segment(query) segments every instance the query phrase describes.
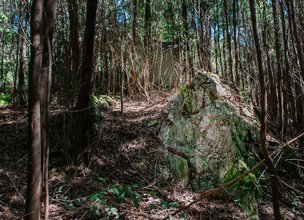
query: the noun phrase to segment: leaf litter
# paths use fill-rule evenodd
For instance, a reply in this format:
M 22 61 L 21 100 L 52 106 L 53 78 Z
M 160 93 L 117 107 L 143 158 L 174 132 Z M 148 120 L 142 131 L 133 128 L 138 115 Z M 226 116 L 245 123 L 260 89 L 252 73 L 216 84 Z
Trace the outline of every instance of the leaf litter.
M 119 101 L 106 113 L 99 127 L 99 134 L 90 141 L 90 145 L 85 152 L 87 163 L 77 167 L 67 163 L 62 152 L 63 145 L 62 132 L 58 124 L 62 123 L 63 111 L 60 106 L 52 106 L 50 130 L 51 149 L 49 186 L 50 190 L 50 219 L 98 219 L 103 217 L 125 219 L 162 219 L 182 205 L 188 204 L 198 194 L 190 189 L 160 174 L 159 167 L 166 167 L 166 152 L 158 135 L 162 120 L 162 111 L 174 93 L 156 93 L 151 95 L 150 101 L 125 98 L 124 103 L 124 112 L 121 116 Z M 0 107 L 0 219 L 17 219 L 23 217 L 26 190 L 27 156 L 27 110 L 16 110 L 10 107 Z M 193 206 L 180 215 L 171 219 L 247 219 L 235 202 L 229 197 L 221 198 L 211 197 Z M 259 211 L 262 219 L 269 219 L 272 213 L 271 203 L 264 199 L 259 205 Z M 286 206 L 282 208 L 284 215 L 284 219 L 303 219 L 303 215 L 296 215 Z M 98 204 L 91 198 L 95 195 L 100 197 Z M 98 210 L 100 215 L 95 215 Z

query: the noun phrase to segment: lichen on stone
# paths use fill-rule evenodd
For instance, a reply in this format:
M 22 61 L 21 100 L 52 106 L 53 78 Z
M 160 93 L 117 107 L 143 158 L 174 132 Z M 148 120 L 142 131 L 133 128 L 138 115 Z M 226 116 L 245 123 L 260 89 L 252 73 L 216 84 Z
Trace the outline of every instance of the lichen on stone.
M 160 136 L 166 148 L 172 148 L 190 155 L 188 159 L 183 158 L 171 152 L 168 153 L 168 161 L 169 168 L 173 176 L 178 180 L 199 190 L 203 187 L 210 186 L 227 181 L 227 175 L 231 176 L 236 168 L 239 169 L 245 165 L 248 167 L 247 163 L 251 166 L 253 159 L 248 139 L 258 139 L 258 129 L 256 120 L 249 106 L 242 103 L 234 103 L 239 99 L 229 89 L 226 84 L 224 86 L 216 75 L 207 73 L 198 73 L 189 85 L 182 87 L 179 94 L 172 99 L 165 110 L 167 118 L 163 123 L 161 127 Z M 244 108 L 244 111 L 239 111 L 240 108 Z M 246 115 L 242 115 L 241 112 L 246 112 Z

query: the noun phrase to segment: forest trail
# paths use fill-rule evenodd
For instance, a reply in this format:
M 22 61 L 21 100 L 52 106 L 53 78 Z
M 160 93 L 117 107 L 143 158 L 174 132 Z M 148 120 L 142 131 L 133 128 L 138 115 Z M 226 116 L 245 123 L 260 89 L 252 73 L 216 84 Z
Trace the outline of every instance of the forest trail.
M 61 145 L 51 145 L 50 168 L 50 219 L 99 219 L 95 214 L 99 212 L 110 218 L 119 216 L 119 219 L 160 219 L 172 213 L 178 206 L 187 204 L 197 194 L 190 189 L 182 186 L 172 179 L 161 176 L 157 170 L 165 166 L 166 160 L 166 154 L 158 135 L 162 119 L 162 112 L 168 102 L 174 94 L 170 93 L 154 93 L 149 103 L 143 100 L 125 99 L 123 116 L 120 111 L 120 102 L 116 101 L 113 107 L 106 112 L 99 126 L 99 134 L 91 140 L 89 146 L 83 155 L 87 164 L 79 166 L 70 165 L 64 162 L 63 155 L 60 151 Z M 0 129 L 1 133 L 0 146 L 0 219 L 14 219 L 19 218 L 23 215 L 26 189 L 26 181 L 27 153 L 26 149 L 27 119 L 26 111 L 17 111 L 7 107 L 0 110 Z M 173 219 L 200 219 L 246 219 L 240 209 L 229 195 L 224 197 L 211 197 L 185 211 L 182 215 Z M 51 132 L 51 141 L 59 144 L 62 137 L 60 126 L 62 122 L 62 111 L 57 107 L 52 109 Z M 263 203 L 259 210 L 267 215 L 271 215 L 271 203 Z M 98 205 L 93 199 L 93 195 L 99 195 L 104 203 Z
M 125 191 L 131 190 L 131 194 L 138 195 L 140 199 L 140 205 L 137 209 L 134 205 L 134 200 L 126 197 L 124 201 L 118 203 L 116 197 L 109 194 L 104 199 L 109 206 L 118 210 L 120 219 L 137 219 L 160 218 L 172 213 L 177 205 L 183 204 L 191 199 L 196 194 L 173 181 L 168 182 L 156 172 L 157 168 L 165 165 L 166 156 L 161 142 L 157 136 L 160 126 L 162 111 L 174 93 L 155 93 L 149 102 L 142 100 L 125 99 L 123 116 L 121 116 L 119 101 L 106 113 L 100 125 L 100 133 L 92 141 L 84 155 L 88 164 L 77 167 L 65 164 L 59 145 L 51 145 L 50 168 L 50 219 L 66 219 L 85 218 L 93 210 L 94 204 L 91 199 L 92 195 L 103 190 L 118 189 Z M 16 219 L 23 216 L 25 199 L 26 185 L 27 151 L 26 147 L 27 129 L 27 114 L 25 110 L 19 111 L 6 107 L 0 109 L 0 126 L 1 132 L 0 147 L 0 219 Z M 215 199 L 212 203 L 208 202 L 200 205 L 196 205 L 184 214 L 188 219 L 196 219 L 202 216 L 220 218 L 244 219 L 243 215 L 237 206 L 231 201 L 224 202 Z M 62 111 L 56 107 L 52 109 L 51 132 L 51 140 L 56 143 L 60 142 L 62 135 L 58 126 L 62 120 Z M 114 214 L 109 213 L 109 218 Z
M 163 109 L 166 105 L 172 94 L 168 93 L 158 94 L 151 96 L 151 101 L 147 102 L 143 100 L 133 100 L 127 99 L 124 103 L 124 112 L 121 116 L 120 102 L 116 102 L 112 109 L 106 112 L 104 119 L 101 123 L 98 136 L 95 140 L 96 145 L 90 150 L 89 155 L 99 155 L 98 159 L 90 156 L 91 167 L 98 167 L 102 173 L 107 173 L 108 177 L 119 181 L 123 180 L 127 182 L 131 182 L 148 183 L 154 182 L 152 174 L 147 180 L 147 176 L 155 172 L 155 166 L 160 163 L 163 163 L 164 155 L 162 144 L 157 135 L 160 123 L 161 114 Z

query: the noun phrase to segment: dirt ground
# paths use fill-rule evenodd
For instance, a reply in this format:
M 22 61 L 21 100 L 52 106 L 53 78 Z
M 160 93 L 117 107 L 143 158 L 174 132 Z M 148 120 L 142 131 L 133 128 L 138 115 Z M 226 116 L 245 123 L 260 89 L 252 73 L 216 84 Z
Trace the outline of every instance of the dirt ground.
M 50 175 L 50 219 L 161 219 L 171 214 L 181 206 L 189 203 L 198 194 L 174 181 L 159 174 L 158 170 L 166 165 L 166 153 L 158 136 L 163 109 L 173 93 L 159 93 L 151 96 L 151 101 L 126 99 L 124 103 L 124 112 L 121 116 L 119 101 L 106 114 L 99 126 L 99 133 L 90 140 L 90 144 L 84 155 L 86 163 L 80 166 L 74 166 L 67 163 L 63 154 L 64 144 L 64 135 L 62 129 L 66 112 L 61 108 L 53 106 L 51 112 L 51 134 Z M 17 110 L 11 107 L 0 107 L 0 219 L 21 219 L 24 213 L 27 165 L 27 110 Z M 222 198 L 213 197 L 206 199 L 186 210 L 171 219 L 247 219 L 233 198 L 226 196 Z M 289 172 L 282 168 L 280 172 L 281 186 L 282 214 L 284 219 L 304 219 L 304 211 L 303 200 L 304 190 L 303 181 L 298 178 L 290 179 Z M 271 219 L 272 209 L 269 197 L 270 193 L 268 186 L 259 200 L 259 211 L 260 219 Z

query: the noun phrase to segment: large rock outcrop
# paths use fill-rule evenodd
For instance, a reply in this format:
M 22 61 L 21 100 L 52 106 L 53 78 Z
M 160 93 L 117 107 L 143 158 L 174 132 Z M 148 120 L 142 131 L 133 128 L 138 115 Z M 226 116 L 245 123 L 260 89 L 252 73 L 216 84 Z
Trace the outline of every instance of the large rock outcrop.
M 254 157 L 252 154 L 252 143 L 258 139 L 258 123 L 249 105 L 241 102 L 239 94 L 227 85 L 223 84 L 217 75 L 209 73 L 199 73 L 189 85 L 181 88 L 180 93 L 171 100 L 165 110 L 165 119 L 161 127 L 160 136 L 168 153 L 168 161 L 170 173 L 178 180 L 183 182 L 186 185 L 190 184 L 194 189 L 203 190 L 209 188 L 217 184 L 228 180 L 247 170 L 254 162 Z M 248 178 L 255 178 L 254 175 Z
M 168 163 L 169 173 L 165 170 L 161 171 L 166 174 L 166 176 L 170 175 L 185 185 L 191 185 L 194 190 L 206 190 L 231 179 L 246 171 L 256 163 L 253 154 L 253 147 L 257 145 L 258 135 L 258 122 L 249 104 L 245 104 L 241 99 L 241 95 L 229 86 L 222 83 L 220 79 L 217 75 L 209 73 L 198 73 L 189 85 L 181 88 L 180 93 L 171 100 L 164 112 L 165 117 L 159 134 L 168 153 Z M 258 219 L 257 208 L 254 189 L 256 180 L 254 173 L 246 177 L 236 186 L 235 191 L 240 205 L 246 215 L 250 219 Z

